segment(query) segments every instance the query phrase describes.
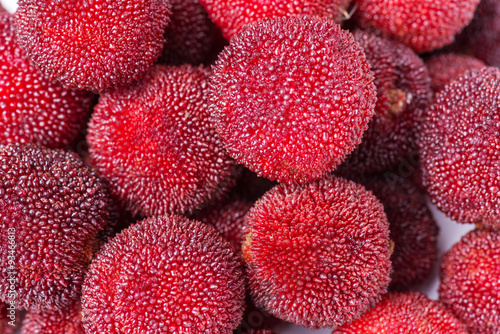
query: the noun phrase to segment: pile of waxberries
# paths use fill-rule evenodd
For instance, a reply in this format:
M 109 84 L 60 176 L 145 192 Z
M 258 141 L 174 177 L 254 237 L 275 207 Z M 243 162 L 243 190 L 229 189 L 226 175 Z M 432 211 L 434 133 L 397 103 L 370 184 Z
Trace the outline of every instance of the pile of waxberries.
M 447 333 L 500 334 L 500 22 L 500 0 L 19 0 L 15 14 L 0 13 L 0 292 L 0 333 L 45 334 L 235 333 L 271 334 L 288 322 L 310 328 L 330 328 L 335 333 Z M 454 221 L 476 225 L 438 261 L 438 228 L 427 206 L 427 199 Z M 438 264 L 440 269 L 439 301 L 414 290 Z

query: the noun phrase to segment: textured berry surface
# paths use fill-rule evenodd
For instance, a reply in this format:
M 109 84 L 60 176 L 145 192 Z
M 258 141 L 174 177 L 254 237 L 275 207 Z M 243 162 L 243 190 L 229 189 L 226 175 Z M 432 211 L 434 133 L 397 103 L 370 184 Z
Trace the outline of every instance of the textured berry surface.
M 423 124 L 423 129 L 420 141 L 420 149 L 424 184 L 433 203 L 448 216 L 461 223 L 477 223 L 492 227 L 500 227 L 500 68 L 486 67 L 480 70 L 468 72 L 460 78 L 446 85 L 437 96 Z
M 169 22 L 170 10 L 168 0 L 105 0 L 87 1 L 71 0 L 67 1 L 27 0 L 19 0 L 16 15 L 17 38 L 19 43 L 26 51 L 27 56 L 41 72 L 51 80 L 59 80 L 64 86 L 100 92 L 104 91 L 118 85 L 127 84 L 140 78 L 152 65 L 160 55 L 163 48 L 163 37 L 165 28 Z
M 472 19 L 479 0 L 355 0 L 358 6 L 356 14 L 360 25 L 364 28 L 374 28 L 379 30 L 383 33 L 404 43 L 419 53 L 437 49 L 453 42 L 455 35 L 461 31 Z
M 22 334 L 85 334 L 82 322 L 80 302 L 61 310 L 57 309 L 56 310 L 35 312 L 28 312 L 24 318 L 23 321 L 21 330 Z
M 30 144 L 0 145 L 0 226 L 0 264 L 4 270 L 0 271 L 0 299 L 11 300 L 9 280 L 16 278 L 15 288 L 16 294 L 14 300 L 18 308 L 31 310 L 61 308 L 78 298 L 85 271 L 97 246 L 97 235 L 107 223 L 109 215 L 108 209 L 109 201 L 104 188 L 97 175 L 82 162 L 75 154 L 57 150 L 46 149 Z
M 220 194 L 219 185 L 228 183 L 234 164 L 226 154 L 221 143 L 209 121 L 206 97 L 208 71 L 200 67 L 185 66 L 177 67 L 156 66 L 140 83 L 125 89 L 117 90 L 101 95 L 90 122 L 87 139 L 89 143 L 91 159 L 100 173 L 109 183 L 111 193 L 129 210 L 135 215 L 156 215 L 188 212 L 200 207 L 215 194 Z
M 340 22 L 351 0 L 307 0 L 298 2 L 292 2 L 285 0 L 200 0 L 200 2 L 207 10 L 211 19 L 222 31 L 224 35 L 228 40 L 232 38 L 246 26 L 265 18 L 276 17 L 285 17 L 305 15 L 316 16 L 322 17 Z
M 425 193 L 409 179 L 392 175 L 389 179 L 387 174 L 365 176 L 355 180 L 373 193 L 382 203 L 390 225 L 390 239 L 395 243 L 391 258 L 393 270 L 389 289 L 403 291 L 421 282 L 428 277 L 437 260 L 438 251 L 437 247 L 438 227 L 427 206 Z
M 9 312 L 7 304 L 0 302 L 0 333 L 5 334 L 13 334 L 14 332 L 15 326 L 9 325 L 9 322 L 12 321 L 9 317 L 8 319 Z
M 458 38 L 460 45 L 467 47 L 466 51 L 471 53 L 491 66 L 500 66 L 500 2 L 496 0 L 482 0 L 478 6 L 471 24 L 465 28 L 463 32 Z
M 172 13 L 171 20 L 165 32 L 165 38 L 166 42 L 161 59 L 162 62 L 174 65 L 180 65 L 186 63 L 198 65 L 204 61 L 212 45 L 212 32 L 213 24 L 210 20 L 206 11 L 200 4 L 198 0 L 169 0 L 172 7 Z
M 430 74 L 432 87 L 435 92 L 439 92 L 446 84 L 453 80 L 457 79 L 467 71 L 470 70 L 479 69 L 485 66 L 485 65 L 482 61 L 471 56 L 452 53 L 445 54 L 440 54 L 432 56 L 426 60 L 426 65 Z
M 500 250 L 498 246 L 500 242 L 500 233 L 486 230 L 475 230 L 467 234 L 444 255 L 441 264 L 439 295 L 441 300 L 446 304 L 458 318 L 468 325 L 471 333 L 484 334 L 498 334 L 500 327 L 500 284 L 499 280 L 500 274 L 499 260 L 500 256 Z
M 251 293 L 256 305 L 263 308 L 280 319 L 311 328 L 338 326 L 353 320 L 369 309 L 387 289 L 391 269 L 389 243 L 389 226 L 382 205 L 373 195 L 358 184 L 338 178 L 328 178 L 304 185 L 278 185 L 263 196 L 247 214 L 249 232 L 243 248 L 243 253 L 247 266 Z
M 383 298 L 377 305 L 360 318 L 349 324 L 341 327 L 333 331 L 334 334 L 383 334 L 402 333 L 425 334 L 468 334 L 466 327 L 450 313 L 445 308 L 440 302 L 431 300 L 421 293 L 417 292 L 409 292 L 405 293 L 390 293 Z
M 21 48 L 16 43 L 12 15 L 6 13 L 0 15 L 0 144 L 15 142 L 31 142 L 52 148 L 63 148 L 71 144 L 83 129 L 90 113 L 94 100 L 93 93 L 65 89 L 59 84 L 50 82 L 37 70 L 30 64 Z
M 102 333 L 116 334 L 123 333 L 231 333 L 238 325 L 242 316 L 244 305 L 244 281 L 241 266 L 230 245 L 212 227 L 178 216 L 164 216 L 144 220 L 126 229 L 98 252 L 90 267 L 83 289 L 82 305 L 84 326 L 87 334 Z
M 239 162 L 258 174 L 279 182 L 308 182 L 324 176 L 342 162 L 346 154 L 350 153 L 360 141 L 363 132 L 374 113 L 376 94 L 372 75 L 362 50 L 349 33 L 340 29 L 333 21 L 319 18 L 301 17 L 266 19 L 242 31 L 221 54 L 214 68 L 210 88 L 211 105 L 213 120 L 229 154 Z
M 417 129 L 422 117 L 423 112 L 427 109 L 432 101 L 432 93 L 429 74 L 423 62 L 411 49 L 400 43 L 366 32 L 358 31 L 353 34 L 355 39 L 363 48 L 375 78 L 374 82 L 377 89 L 377 102 L 375 108 L 375 114 L 363 136 L 361 143 L 347 158 L 345 163 L 341 168 L 350 172 L 355 171 L 360 174 L 382 172 L 397 167 L 401 160 L 418 150 L 416 141 Z
M 260 308 L 258 308 L 252 300 L 248 288 L 247 290 L 245 301 L 246 305 L 242 320 L 237 328 L 232 334 L 259 333 L 259 330 L 266 331 L 270 330 L 274 328 L 284 322 L 265 311 Z

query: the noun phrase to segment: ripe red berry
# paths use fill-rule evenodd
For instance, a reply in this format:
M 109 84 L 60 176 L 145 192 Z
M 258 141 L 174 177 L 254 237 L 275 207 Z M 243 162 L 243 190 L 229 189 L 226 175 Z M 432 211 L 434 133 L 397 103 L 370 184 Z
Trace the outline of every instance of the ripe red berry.
M 498 311 L 500 303 L 500 267 L 497 262 L 500 257 L 500 250 L 498 246 L 500 241 L 500 233 L 487 230 L 475 230 L 466 235 L 443 256 L 441 264 L 439 295 L 441 300 L 450 308 L 452 312 L 468 326 L 471 333 L 486 334 L 498 333 L 500 326 L 500 315 Z
M 220 56 L 213 70 L 210 88 L 210 95 L 213 121 L 228 152 L 234 159 L 259 175 L 280 182 L 290 183 L 295 182 L 301 183 L 313 181 L 326 175 L 339 165 L 361 140 L 361 136 L 374 112 L 376 93 L 368 63 L 360 46 L 347 31 L 343 31 L 333 21 L 316 17 L 285 18 L 265 19 L 245 29 L 233 39 Z
M 13 142 L 34 143 L 51 148 L 64 148 L 73 143 L 78 135 L 83 131 L 95 99 L 92 93 L 65 89 L 58 83 L 52 83 L 30 64 L 21 47 L 16 44 L 12 14 L 5 13 L 0 15 L 0 143 L 4 144 Z
M 33 311 L 27 313 L 23 320 L 21 330 L 23 334 L 85 334 L 82 322 L 80 302 L 63 309 L 47 310 L 37 312 Z
M 439 54 L 429 57 L 426 61 L 426 65 L 429 71 L 431 78 L 431 84 L 434 91 L 438 92 L 447 84 L 451 81 L 457 79 L 467 71 L 470 70 L 479 69 L 485 66 L 483 62 L 471 56 L 452 53 L 445 54 Z
M 206 202 L 221 195 L 220 187 L 227 187 L 235 164 L 226 154 L 222 145 L 208 119 L 208 111 L 206 97 L 208 71 L 201 67 L 197 68 L 191 66 L 173 67 L 157 66 L 140 82 L 130 87 L 116 90 L 101 95 L 90 122 L 87 136 L 91 158 L 98 171 L 109 183 L 111 193 L 121 202 L 124 207 L 135 215 L 145 216 L 189 212 L 199 208 Z
M 13 321 L 8 317 L 10 313 L 9 314 L 8 306 L 2 302 L 0 302 L 0 333 L 5 334 L 14 334 L 14 330 L 17 326 L 12 326 L 9 322 Z M 14 310 L 14 314 L 13 317 L 16 317 L 17 310 Z M 17 325 L 17 322 L 14 320 L 14 325 Z
M 363 136 L 361 142 L 348 157 L 340 169 L 344 172 L 361 174 L 382 172 L 393 169 L 399 165 L 404 158 L 419 150 L 416 141 L 417 129 L 420 124 L 423 112 L 427 109 L 432 101 L 432 93 L 429 74 L 423 61 L 412 50 L 401 43 L 358 30 L 353 36 L 363 49 L 375 78 L 374 82 L 377 89 L 377 102 L 375 108 L 375 114 Z
M 465 326 L 448 311 L 440 302 L 431 300 L 421 293 L 412 291 L 404 293 L 390 293 L 383 298 L 377 305 L 358 319 L 333 331 L 334 334 L 357 334 L 361 333 L 368 334 L 393 333 L 444 334 L 467 334 L 468 332 Z
M 424 122 L 420 140 L 420 148 L 423 173 L 423 181 L 432 202 L 448 216 L 461 223 L 476 223 L 495 228 L 500 227 L 500 80 L 500 68 L 486 67 L 479 70 L 468 72 L 460 78 L 446 85 L 437 96 Z
M 57 150 L 46 149 L 30 144 L 9 144 L 0 146 L 0 224 L 0 265 L 4 270 L 0 271 L 0 300 L 13 300 L 18 308 L 32 310 L 62 308 L 78 299 L 85 271 L 98 245 L 98 233 L 103 230 L 109 219 L 109 201 L 106 191 L 96 173 L 87 167 L 75 154 Z M 16 291 L 14 296 L 9 292 Z
M 278 185 L 263 196 L 247 214 L 248 228 L 247 239 L 243 247 L 243 255 L 247 265 L 250 291 L 256 305 L 266 310 L 280 319 L 311 328 L 338 326 L 353 320 L 368 310 L 387 290 L 391 268 L 389 242 L 389 226 L 381 203 L 360 185 L 338 178 L 328 178 L 302 185 Z
M 244 294 L 245 286 L 240 262 L 229 244 L 211 227 L 196 221 L 192 221 L 180 216 L 162 216 L 144 220 L 123 231 L 100 250 L 92 262 L 83 287 L 82 305 L 84 326 L 87 334 L 104 333 L 110 334 L 167 332 L 176 333 L 211 333 L 230 334 L 238 325 L 241 320 L 244 307 Z
M 453 42 L 454 38 L 472 19 L 479 0 L 356 0 L 358 5 L 356 13 L 360 26 L 364 28 L 376 28 L 386 35 L 396 39 L 409 46 L 419 53 L 429 51 L 440 48 Z
M 28 57 L 39 70 L 51 80 L 57 80 L 67 87 L 102 92 L 119 85 L 124 85 L 142 77 L 158 58 L 163 48 L 163 36 L 170 17 L 169 2 L 166 0 L 151 0 L 139 1 L 115 0 L 73 1 L 19 0 L 16 16 L 17 40 L 25 50 Z

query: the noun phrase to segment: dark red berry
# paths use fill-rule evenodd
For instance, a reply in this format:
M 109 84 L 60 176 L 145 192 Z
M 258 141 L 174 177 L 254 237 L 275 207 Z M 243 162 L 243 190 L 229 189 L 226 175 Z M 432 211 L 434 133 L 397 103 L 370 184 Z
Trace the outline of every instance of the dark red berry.
M 424 184 L 433 203 L 448 216 L 461 223 L 476 223 L 491 227 L 499 227 L 500 221 L 500 68 L 485 67 L 482 69 L 468 72 L 458 79 L 445 86 L 437 96 L 423 124 L 423 129 L 420 140 L 420 149 Z
M 59 309 L 53 310 L 48 310 L 36 312 L 35 311 L 29 312 L 24 317 L 21 330 L 23 334 L 85 334 L 82 322 L 80 302 L 60 310 Z
M 13 334 L 17 324 L 16 318 L 20 316 L 17 310 L 13 309 L 13 311 L 9 310 L 10 305 L 5 304 L 2 302 L 0 302 L 0 333 L 5 334 Z M 12 314 L 12 319 L 8 316 Z
M 13 142 L 34 143 L 51 148 L 64 148 L 73 143 L 78 135 L 83 131 L 95 99 L 92 93 L 65 89 L 58 83 L 52 83 L 30 64 L 23 51 L 16 43 L 12 14 L 0 14 L 0 143 L 4 144 Z
M 86 166 L 75 154 L 57 150 L 46 149 L 30 144 L 0 145 L 0 230 L 0 266 L 5 269 L 0 272 L 0 299 L 14 301 L 18 308 L 31 310 L 63 308 L 78 299 L 85 272 L 98 245 L 97 235 L 107 224 L 109 217 L 107 193 L 96 173 Z M 13 284 L 16 293 L 13 298 L 8 294 Z
M 87 334 L 102 333 L 110 334 L 167 332 L 176 333 L 214 333 L 229 334 L 236 328 L 241 320 L 244 307 L 244 292 L 245 286 L 240 262 L 229 244 L 211 227 L 196 221 L 192 221 L 180 216 L 162 216 L 144 220 L 123 231 L 100 250 L 92 262 L 83 287 L 82 305 L 84 326 Z
M 243 247 L 243 254 L 247 264 L 250 292 L 256 304 L 280 319 L 311 328 L 338 326 L 353 320 L 368 310 L 386 292 L 390 279 L 389 225 L 381 203 L 360 185 L 338 178 L 328 178 L 302 185 L 278 185 L 263 196 L 247 214 L 248 226 L 247 239 Z
M 160 55 L 163 48 L 163 36 L 170 17 L 169 2 L 166 0 L 134 0 L 58 1 L 36 0 L 19 0 L 16 15 L 17 38 L 19 43 L 26 51 L 27 56 L 40 71 L 51 80 L 56 80 L 68 87 L 101 92 L 119 85 L 124 85 L 140 78 L 150 68 Z
M 265 19 L 245 29 L 233 39 L 220 56 L 213 70 L 210 88 L 210 95 L 213 121 L 229 153 L 234 159 L 259 175 L 279 182 L 292 183 L 301 183 L 313 181 L 331 172 L 358 143 L 374 112 L 376 93 L 368 63 L 361 48 L 352 35 L 330 20 L 316 17 L 285 18 Z
M 233 161 L 227 156 L 222 145 L 208 119 L 207 94 L 207 70 L 190 66 L 174 67 L 156 66 L 142 81 L 130 87 L 117 90 L 101 95 L 90 122 L 87 136 L 91 158 L 100 173 L 109 183 L 111 193 L 121 202 L 124 207 L 135 215 L 145 216 L 189 212 L 199 208 L 210 199 L 221 196 L 220 187 L 228 188 L 234 165 Z

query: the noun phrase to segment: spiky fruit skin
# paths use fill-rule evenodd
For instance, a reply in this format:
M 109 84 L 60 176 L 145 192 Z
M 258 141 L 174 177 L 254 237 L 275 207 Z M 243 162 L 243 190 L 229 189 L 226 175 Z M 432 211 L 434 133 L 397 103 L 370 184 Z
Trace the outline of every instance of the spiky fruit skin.
M 339 23 L 342 21 L 343 13 L 349 5 L 352 0 L 328 0 L 324 1 L 314 0 L 310 0 L 298 2 L 292 2 L 284 0 L 232 0 L 228 1 L 222 0 L 200 0 L 200 2 L 206 9 L 211 19 L 222 31 L 225 38 L 229 40 L 239 33 L 245 27 L 266 18 L 277 17 L 289 17 L 305 15 L 322 17 L 333 20 Z
M 160 55 L 163 48 L 163 36 L 170 17 L 169 2 L 165 0 L 128 1 L 124 0 L 99 0 L 90 2 L 77 0 L 65 1 L 31 0 L 20 0 L 15 14 L 18 43 L 24 48 L 29 59 L 49 80 L 57 80 L 66 87 L 101 92 L 120 85 L 124 85 L 139 79 L 150 68 Z
M 0 195 L 0 264 L 5 270 L 0 271 L 0 299 L 9 302 L 13 301 L 18 308 L 31 310 L 64 308 L 78 298 L 86 269 L 98 244 L 97 235 L 106 226 L 109 216 L 109 198 L 98 176 L 80 160 L 76 154 L 43 148 L 32 144 L 9 144 L 0 146 Z M 15 284 L 16 295 L 10 294 L 10 281 L 17 280 Z
M 445 85 L 453 80 L 457 79 L 467 71 L 470 70 L 480 69 L 485 66 L 485 63 L 478 59 L 471 56 L 453 53 L 447 53 L 445 54 L 439 54 L 429 57 L 425 62 L 431 78 L 431 85 L 434 92 L 439 92 Z
M 245 287 L 241 265 L 230 244 L 226 241 L 210 226 L 175 215 L 145 219 L 123 231 L 100 250 L 91 265 L 83 287 L 82 305 L 84 326 L 87 334 L 102 333 L 116 334 L 121 333 L 214 333 L 229 334 L 237 327 L 241 319 L 244 307 L 244 291 Z
M 14 332 L 15 326 L 13 326 L 8 323 L 12 321 L 8 316 L 9 314 L 8 306 L 2 302 L 0 302 L 0 333 L 7 334 L 14 334 Z M 16 312 L 17 314 L 17 311 L 13 311 Z
M 27 313 L 23 320 L 21 330 L 23 334 L 85 334 L 82 321 L 80 303 L 78 302 L 71 306 L 60 310 L 58 309 L 49 311 L 31 312 Z
M 145 216 L 189 212 L 200 207 L 214 196 L 220 195 L 219 187 L 228 183 L 235 163 L 227 156 L 214 128 L 210 125 L 206 97 L 208 71 L 201 67 L 184 66 L 180 67 L 167 67 L 158 65 L 140 82 L 130 87 L 106 93 L 101 96 L 90 121 L 87 138 L 91 159 L 101 175 L 108 181 L 111 193 L 122 203 L 123 207 L 137 216 L 141 215 Z
M 263 20 L 245 29 L 230 41 L 230 45 L 223 50 L 214 68 L 210 83 L 210 98 L 213 122 L 229 153 L 234 159 L 259 175 L 284 183 L 305 183 L 321 178 L 333 170 L 360 141 L 362 134 L 373 115 L 376 97 L 372 74 L 363 52 L 350 33 L 342 30 L 333 21 L 316 17 L 287 17 Z
M 466 47 L 466 51 L 471 53 L 476 57 L 482 60 L 490 66 L 500 66 L 500 2 L 493 0 L 482 0 L 478 6 L 472 21 L 464 30 L 462 34 L 458 38 L 459 44 Z
M 439 230 L 426 203 L 426 194 L 411 179 L 392 175 L 389 179 L 385 173 L 360 177 L 355 180 L 371 191 L 382 203 L 390 225 L 390 238 L 394 244 L 391 260 L 393 270 L 391 277 L 390 290 L 404 291 L 421 282 L 428 277 L 438 258 L 437 238 Z
M 442 303 L 428 299 L 423 293 L 411 291 L 404 293 L 399 293 L 393 292 L 388 294 L 373 308 L 366 313 L 360 318 L 333 331 L 334 334 L 356 334 L 363 333 L 367 334 L 396 333 L 435 334 L 467 334 L 468 332 L 465 326 L 446 309 Z
M 283 323 L 283 321 L 277 318 L 270 314 L 266 311 L 256 306 L 252 300 L 248 288 L 245 299 L 246 307 L 243 316 L 243 318 L 237 329 L 232 334 L 239 334 L 252 333 L 257 332 L 261 330 L 263 331 L 270 330 L 274 328 Z
M 453 42 L 455 37 L 472 19 L 479 0 L 356 0 L 358 5 L 356 13 L 358 23 L 363 28 L 377 29 L 386 35 L 397 40 L 410 47 L 418 53 L 427 52 L 440 48 Z
M 263 196 L 247 214 L 249 232 L 242 251 L 247 265 L 250 292 L 255 303 L 280 319 L 311 328 L 330 327 L 338 326 L 351 321 L 360 316 L 376 303 L 387 289 L 391 268 L 389 242 L 389 226 L 382 205 L 372 194 L 356 183 L 339 178 L 327 178 L 303 185 L 278 185 Z
M 187 63 L 195 65 L 201 64 L 205 59 L 211 48 L 213 40 L 212 34 L 213 24 L 210 20 L 206 11 L 200 4 L 198 0 L 169 0 L 172 7 L 171 9 L 172 13 L 171 20 L 165 31 L 165 38 L 166 42 L 162 53 L 161 62 L 173 65 L 181 65 Z
M 398 42 L 367 32 L 358 31 L 353 34 L 355 39 L 364 50 L 365 54 L 375 78 L 374 82 L 377 89 L 377 102 L 375 108 L 375 114 L 363 136 L 361 142 L 347 158 L 341 168 L 342 170 L 359 174 L 383 172 L 397 167 L 401 160 L 418 150 L 418 146 L 416 141 L 417 129 L 420 124 L 423 112 L 427 109 L 432 101 L 433 94 L 430 84 L 430 76 L 422 60 L 408 47 Z
M 242 245 L 245 239 L 245 215 L 252 206 L 251 202 L 236 198 L 232 198 L 208 207 L 196 214 L 194 218 L 206 224 L 214 227 L 226 240 L 230 242 L 237 254 L 240 254 Z
M 471 333 L 484 334 L 494 334 L 499 333 L 500 323 L 500 316 L 498 312 L 498 306 L 500 302 L 500 283 L 498 279 L 500 275 L 500 268 L 498 264 L 500 253 L 498 246 L 500 239 L 500 232 L 485 229 L 483 230 L 475 230 L 468 233 L 447 252 L 443 256 L 441 264 L 439 295 L 440 300 L 448 306 L 454 314 L 468 326 Z
M 30 64 L 21 47 L 16 44 L 12 15 L 7 13 L 0 13 L 0 104 L 1 108 L 0 121 L 0 143 L 5 144 L 15 142 L 27 143 L 31 142 L 51 148 L 63 148 L 73 143 L 78 135 L 84 128 L 95 99 L 94 95 L 87 92 L 64 89 L 59 83 L 52 83 Z
M 445 86 L 437 96 L 429 111 L 424 123 L 419 145 L 423 172 L 423 181 L 431 200 L 440 210 L 453 219 L 461 223 L 475 223 L 494 228 L 500 227 L 500 68 L 486 67 L 482 69 L 468 72 L 458 79 Z

